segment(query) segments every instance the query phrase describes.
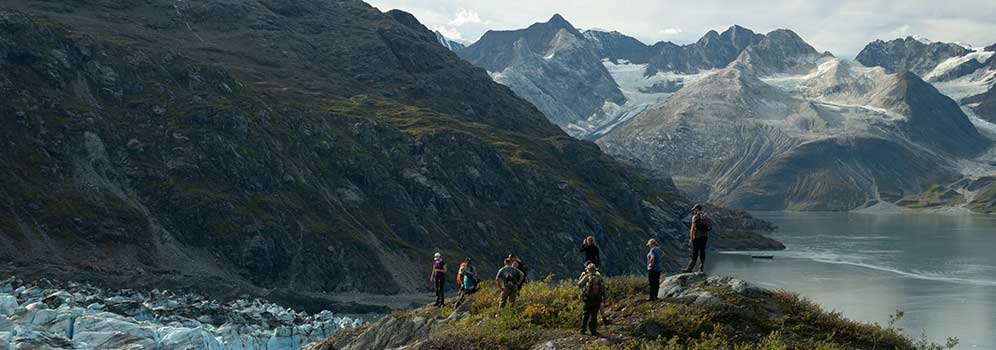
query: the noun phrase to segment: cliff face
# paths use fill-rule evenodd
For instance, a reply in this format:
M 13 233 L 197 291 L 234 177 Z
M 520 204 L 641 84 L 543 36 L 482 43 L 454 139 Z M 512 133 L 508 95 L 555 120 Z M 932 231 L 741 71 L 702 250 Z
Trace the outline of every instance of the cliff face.
M 657 236 L 670 250 L 682 249 L 688 201 L 672 187 L 663 186 L 602 154 L 596 145 L 569 138 L 531 105 L 437 43 L 435 35 L 404 12 L 383 13 L 359 1 L 224 1 L 175 2 L 159 1 L 102 1 L 68 4 L 10 0 L 0 12 L 0 133 L 6 150 L 0 154 L 0 253 L 7 264 L 1 269 L 26 277 L 70 278 L 133 287 L 195 288 L 226 295 L 356 290 L 385 293 L 415 290 L 423 285 L 432 252 L 441 251 L 452 260 L 468 255 L 491 263 L 514 251 L 529 261 L 537 274 L 568 272 L 576 263 L 574 245 L 590 233 L 601 241 L 611 273 L 639 268 L 645 239 Z M 726 216 L 730 229 L 754 225 L 746 215 L 735 213 Z

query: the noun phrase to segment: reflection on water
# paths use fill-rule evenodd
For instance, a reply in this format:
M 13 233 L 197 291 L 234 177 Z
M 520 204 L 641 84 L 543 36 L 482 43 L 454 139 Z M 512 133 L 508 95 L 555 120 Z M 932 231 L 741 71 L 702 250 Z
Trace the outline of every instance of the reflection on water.
M 965 215 L 826 213 L 774 212 L 755 212 L 755 216 L 775 223 L 780 229 L 770 236 L 785 243 L 787 251 L 765 253 L 776 256 L 773 260 L 751 259 L 748 253 L 713 254 L 707 272 L 739 277 L 769 288 L 782 288 L 799 292 L 830 309 L 838 310 L 852 320 L 885 323 L 897 308 L 906 311 L 906 317 L 897 325 L 913 336 L 924 334 L 939 344 L 948 336 L 959 337 L 962 348 L 996 349 L 996 217 Z

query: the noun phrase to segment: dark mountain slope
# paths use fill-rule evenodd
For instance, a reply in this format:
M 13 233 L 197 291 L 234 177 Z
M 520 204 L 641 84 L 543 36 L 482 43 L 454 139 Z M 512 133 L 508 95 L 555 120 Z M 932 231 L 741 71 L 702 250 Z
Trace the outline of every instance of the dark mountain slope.
M 867 66 L 879 66 L 884 68 L 889 72 L 896 72 L 908 70 L 922 76 L 929 72 L 941 62 L 952 57 L 963 56 L 971 51 L 959 45 L 951 43 L 935 42 L 926 43 L 911 37 L 887 41 L 877 40 L 866 45 L 856 57 L 855 60 Z
M 423 284 L 429 255 L 438 249 L 450 257 L 470 255 L 485 263 L 512 252 L 523 255 L 538 273 L 567 273 L 575 269 L 574 244 L 588 233 L 600 238 L 610 273 L 639 269 L 644 240 L 655 235 L 672 250 L 681 248 L 688 201 L 672 188 L 661 187 L 601 153 L 595 145 L 569 138 L 530 105 L 437 43 L 434 35 L 406 13 L 393 11 L 385 14 L 359 1 L 225 1 L 177 2 L 161 0 L 73 3 L 27 1 L 5 3 L 0 13 L 0 133 L 6 150 L 0 154 L 0 252 L 6 273 L 92 281 L 134 287 L 196 288 L 227 296 L 244 292 L 292 297 L 297 292 L 356 290 L 378 292 L 412 291 Z M 756 224 L 737 213 L 717 217 L 729 227 L 749 227 Z

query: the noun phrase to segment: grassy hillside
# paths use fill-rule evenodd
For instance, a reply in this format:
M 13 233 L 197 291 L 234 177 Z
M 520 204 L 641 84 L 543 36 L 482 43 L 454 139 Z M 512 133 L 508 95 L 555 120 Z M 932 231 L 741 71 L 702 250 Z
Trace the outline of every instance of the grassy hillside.
M 697 274 L 683 274 L 668 278 L 662 285 L 663 299 L 653 302 L 646 301 L 646 283 L 643 277 L 609 278 L 607 286 L 608 295 L 604 309 L 611 321 L 610 325 L 600 324 L 601 337 L 579 334 L 581 309 L 578 289 L 570 282 L 535 281 L 524 286 L 514 309 L 498 310 L 498 291 L 491 282 L 483 283 L 483 289 L 461 306 L 426 307 L 406 312 L 397 312 L 376 323 L 308 346 L 310 350 L 371 348 L 405 346 L 409 349 L 698 349 L 939 349 L 946 347 L 920 339 L 907 338 L 894 327 L 851 321 L 835 312 L 829 312 L 797 294 L 783 290 L 767 291 L 735 279 Z

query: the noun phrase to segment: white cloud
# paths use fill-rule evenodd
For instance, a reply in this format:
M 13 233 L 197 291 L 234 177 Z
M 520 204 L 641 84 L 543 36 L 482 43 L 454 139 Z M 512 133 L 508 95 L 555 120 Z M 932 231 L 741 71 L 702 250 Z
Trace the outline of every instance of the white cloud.
M 911 29 L 910 25 L 903 25 L 899 27 L 890 32 L 894 38 L 895 37 L 900 38 L 904 38 L 907 36 L 911 35 Z
M 479 24 L 483 23 L 479 15 L 476 11 L 464 9 L 460 9 L 456 14 L 454 18 L 448 22 L 448 26 L 457 27 L 462 26 L 466 24 Z
M 443 36 L 452 41 L 464 41 L 461 33 L 455 28 L 448 27 L 444 26 L 437 26 L 433 28 L 433 29 L 441 33 Z
M 680 34 L 684 31 L 682 30 L 683 29 L 670 27 L 671 28 L 667 28 L 659 30 L 658 33 L 667 36 L 671 36 Z

